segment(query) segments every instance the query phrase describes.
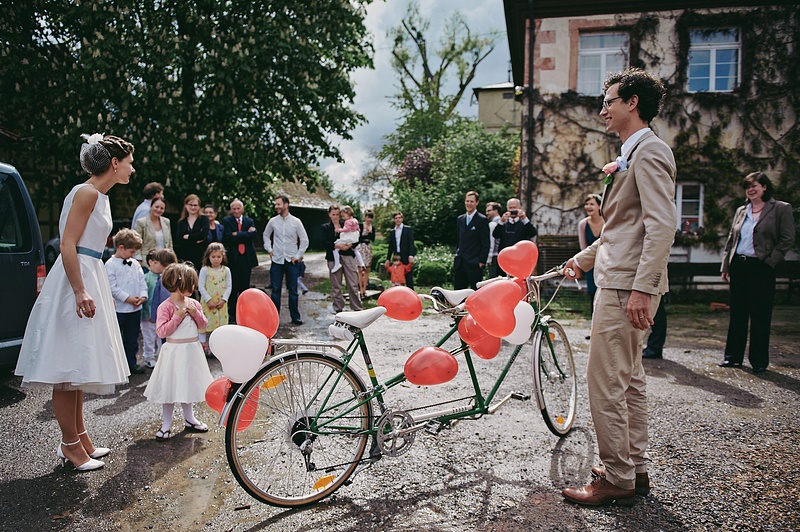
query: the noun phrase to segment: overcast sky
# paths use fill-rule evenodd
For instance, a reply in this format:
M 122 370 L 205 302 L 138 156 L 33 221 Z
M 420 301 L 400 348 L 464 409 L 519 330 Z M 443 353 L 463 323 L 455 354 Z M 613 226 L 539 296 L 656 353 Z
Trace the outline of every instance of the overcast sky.
M 321 167 L 332 177 L 337 189 L 355 192 L 353 183 L 364 171 L 371 148 L 379 149 L 385 136 L 395 130 L 398 113 L 390 104 L 389 97 L 397 92 L 397 78 L 390 65 L 391 45 L 386 36 L 387 30 L 399 24 L 406 10 L 407 0 L 375 0 L 368 8 L 366 25 L 373 37 L 375 50 L 374 63 L 375 69 L 359 69 L 353 76 L 356 92 L 355 109 L 365 116 L 368 122 L 352 132 L 353 140 L 336 142 L 345 160 L 343 164 L 330 160 L 323 161 Z M 501 34 L 493 52 L 478 67 L 475 77 L 459 105 L 459 113 L 465 116 L 477 116 L 477 105 L 471 102 L 473 88 L 508 81 L 508 64 L 510 59 L 505 29 L 505 20 L 502 0 L 421 0 L 420 13 L 431 21 L 430 29 L 426 36 L 427 40 L 438 44 L 444 23 L 456 10 L 461 12 L 473 33 L 485 34 L 495 30 Z M 457 88 L 455 80 L 451 75 L 448 94 L 455 93 Z

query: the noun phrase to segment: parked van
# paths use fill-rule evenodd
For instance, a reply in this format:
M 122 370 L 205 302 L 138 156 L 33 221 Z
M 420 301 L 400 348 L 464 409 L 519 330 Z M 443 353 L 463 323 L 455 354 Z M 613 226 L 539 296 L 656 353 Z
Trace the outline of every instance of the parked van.
M 46 274 L 41 234 L 34 206 L 18 171 L 12 166 L 0 162 L 0 282 L 3 288 L 2 295 L 6 304 L 0 305 L 0 367 L 4 370 L 15 367 L 20 350 L 28 318 L 37 297 L 44 283 Z

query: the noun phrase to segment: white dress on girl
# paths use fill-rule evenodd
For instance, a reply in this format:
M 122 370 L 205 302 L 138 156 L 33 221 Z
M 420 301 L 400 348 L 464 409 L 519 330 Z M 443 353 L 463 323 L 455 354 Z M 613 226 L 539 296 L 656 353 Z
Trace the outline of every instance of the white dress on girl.
M 47 276 L 42 290 L 29 317 L 15 373 L 23 377 L 22 386 L 27 387 L 38 384 L 51 385 L 62 391 L 78 390 L 99 394 L 115 393 L 115 385 L 127 383 L 129 372 L 108 279 L 101 255 L 112 226 L 112 221 L 108 196 L 98 192 L 96 203 L 77 245 L 80 273 L 86 292 L 93 298 L 96 308 L 95 317 L 78 317 L 74 294 L 59 256 Z M 84 183 L 74 187 L 65 198 L 59 221 L 59 232 L 63 235 L 75 194 L 81 188 L 93 185 Z
M 169 403 L 192 403 L 204 401 L 207 387 L 214 381 L 209 370 L 204 352 L 198 338 L 198 320 L 204 329 L 207 323 L 199 302 L 193 299 L 186 300 L 196 308 L 195 318 L 187 314 L 172 332 L 166 335 L 166 341 L 163 345 L 157 362 L 143 395 L 151 402 L 162 404 Z M 161 334 L 164 330 L 172 327 L 179 318 L 175 314 L 176 304 L 168 299 L 159 306 L 157 314 L 157 331 Z

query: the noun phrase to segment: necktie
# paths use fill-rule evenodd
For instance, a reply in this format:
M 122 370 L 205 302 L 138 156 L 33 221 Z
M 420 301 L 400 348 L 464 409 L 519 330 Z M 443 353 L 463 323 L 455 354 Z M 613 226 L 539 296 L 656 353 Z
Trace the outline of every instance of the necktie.
M 468 226 L 471 222 L 472 216 L 468 214 L 466 217 L 466 225 Z
M 127 266 L 131 266 L 132 262 L 131 260 L 122 260 L 123 264 Z
M 238 246 L 238 252 L 240 255 L 244 255 L 245 251 L 245 247 L 244 243 L 240 243 Z M 242 225 L 241 218 L 239 218 L 238 220 L 237 218 L 238 228 L 238 232 L 242 232 Z

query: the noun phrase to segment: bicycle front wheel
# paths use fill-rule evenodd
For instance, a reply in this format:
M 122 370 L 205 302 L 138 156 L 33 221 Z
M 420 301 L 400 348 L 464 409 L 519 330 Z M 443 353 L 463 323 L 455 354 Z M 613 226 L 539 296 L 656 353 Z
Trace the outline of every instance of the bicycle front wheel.
M 553 434 L 560 437 L 567 434 L 571 429 L 575 419 L 577 404 L 577 382 L 575 368 L 570 345 L 562 326 L 553 320 L 540 325 L 537 329 L 534 339 L 533 367 L 534 383 L 537 401 L 546 425 Z
M 335 358 L 315 353 L 293 353 L 274 360 L 261 369 L 242 389 L 233 402 L 226 426 L 226 454 L 233 474 L 245 491 L 262 502 L 281 507 L 296 507 L 316 502 L 333 493 L 353 474 L 365 450 L 372 413 L 371 402 L 365 402 L 366 388 L 357 374 Z

